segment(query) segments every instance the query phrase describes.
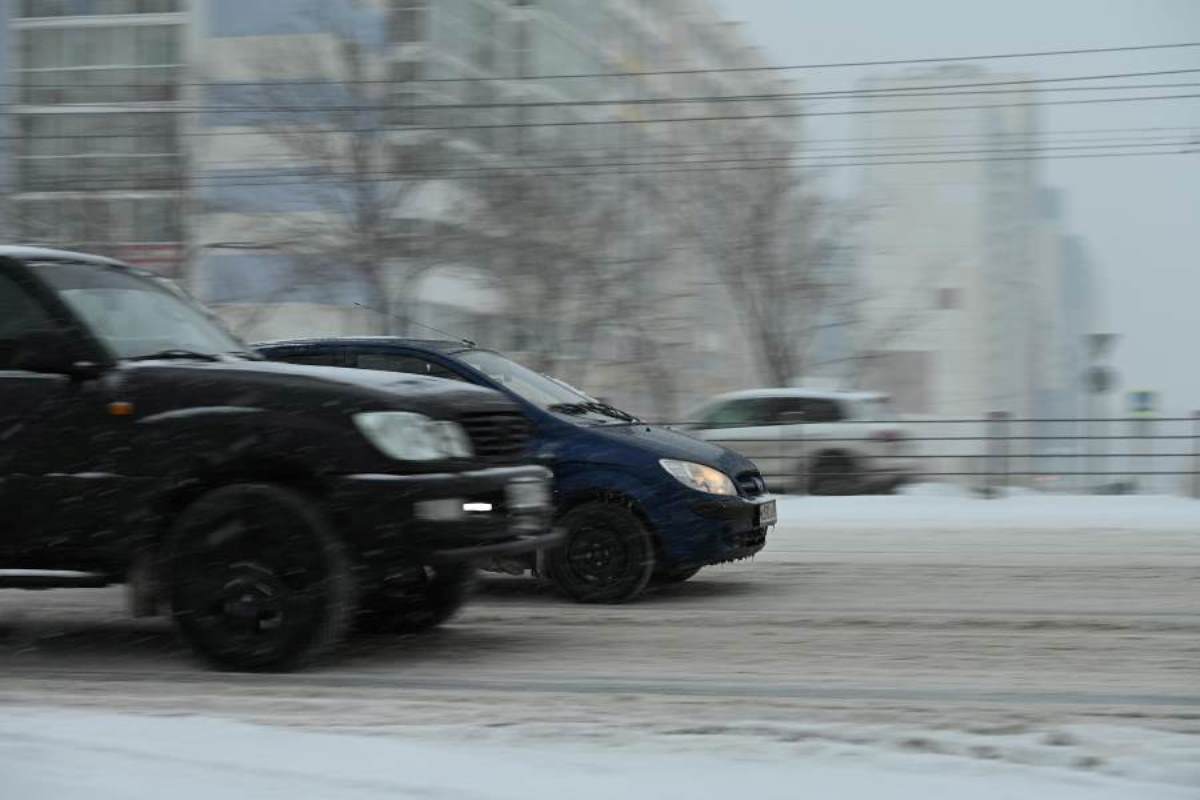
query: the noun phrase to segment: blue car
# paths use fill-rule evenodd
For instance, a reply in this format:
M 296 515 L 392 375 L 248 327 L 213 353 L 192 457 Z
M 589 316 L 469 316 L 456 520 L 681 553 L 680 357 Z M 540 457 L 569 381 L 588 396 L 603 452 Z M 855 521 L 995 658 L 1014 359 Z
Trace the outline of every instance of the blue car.
M 286 341 L 257 346 L 267 358 L 296 363 L 343 366 L 454 379 L 498 390 L 516 401 L 522 412 L 484 415 L 459 420 L 470 429 L 478 459 L 511 458 L 516 454 L 488 450 L 489 431 L 500 444 L 514 439 L 501 433 L 508 427 L 533 425 L 532 451 L 522 454 L 549 466 L 554 472 L 558 524 L 566 532 L 562 546 L 523 561 L 490 563 L 482 567 L 516 574 L 530 569 L 566 595 L 580 602 L 621 602 L 637 596 L 652 582 L 670 583 L 688 580 L 704 566 L 748 558 L 763 548 L 769 528 L 776 522 L 776 506 L 754 462 L 728 449 L 668 428 L 649 425 L 560 381 L 523 366 L 498 353 L 463 342 L 376 337 Z M 487 513 L 487 509 L 473 509 L 466 513 Z

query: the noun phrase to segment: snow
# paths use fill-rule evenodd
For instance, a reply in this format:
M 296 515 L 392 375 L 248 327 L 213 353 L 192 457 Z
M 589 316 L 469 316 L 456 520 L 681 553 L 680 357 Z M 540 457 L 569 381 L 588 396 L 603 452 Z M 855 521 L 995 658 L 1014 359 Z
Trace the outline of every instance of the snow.
M 922 752 L 896 753 L 868 747 L 816 750 L 800 741 L 790 753 L 728 753 L 718 746 L 702 752 L 673 752 L 643 747 L 588 747 L 550 742 L 499 743 L 426 738 L 421 740 L 386 734 L 312 732 L 193 717 L 146 717 L 32 709 L 8 709 L 0 720 L 0 768 L 5 796 L 25 800 L 120 800 L 282 798 L 501 800 L 527 800 L 530 796 L 582 800 L 757 797 L 761 798 L 829 797 L 844 800 L 935 800 L 939 798 L 1071 800 L 1171 800 L 1198 796 L 1189 786 Z
M 1027 490 L 992 499 L 975 496 L 960 487 L 948 484 L 919 484 L 892 496 L 802 497 L 779 497 L 781 523 L 805 527 L 847 527 L 894 530 L 903 528 L 946 531 L 959 531 L 976 529 L 1075 530 L 1083 529 L 1126 530 L 1150 529 L 1200 531 L 1200 500 L 1164 495 L 1064 495 L 1039 493 Z
M 289 676 L 209 673 L 186 656 L 165 619 L 129 620 L 120 588 L 0 594 L 0 800 L 54 798 L 433 798 L 439 800 L 705 798 L 1014 798 L 1200 798 L 1200 606 L 1200 501 L 1177 497 L 1020 494 L 985 500 L 951 486 L 924 484 L 896 496 L 780 498 L 780 522 L 756 559 L 707 569 L 687 583 L 654 590 L 639 602 L 620 606 L 576 605 L 557 599 L 524 578 L 492 578 L 453 623 L 429 636 L 358 640 L 335 662 Z

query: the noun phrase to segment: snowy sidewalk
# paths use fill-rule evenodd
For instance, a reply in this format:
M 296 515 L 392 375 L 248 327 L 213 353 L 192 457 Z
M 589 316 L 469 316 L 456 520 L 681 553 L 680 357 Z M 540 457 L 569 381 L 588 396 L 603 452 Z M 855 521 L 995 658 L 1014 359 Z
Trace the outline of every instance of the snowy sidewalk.
M 578 800 L 655 800 L 754 797 L 758 800 L 808 797 L 847 800 L 904 800 L 1034 798 L 1041 800 L 1171 800 L 1197 797 L 1187 785 L 923 753 L 901 754 L 866 748 L 814 755 L 799 744 L 793 757 L 770 754 L 731 755 L 714 746 L 711 753 L 652 752 L 645 749 L 533 743 L 525 745 L 420 741 L 383 735 L 315 733 L 199 718 L 140 717 L 9 708 L 0 720 L 0 796 L 23 800 L 178 800 L 354 799 L 527 800 L 532 797 Z
M 781 526 L 801 525 L 816 528 L 915 529 L 959 530 L 970 529 L 1078 530 L 1091 529 L 1112 530 L 1200 531 L 1200 500 L 1168 495 L 1129 495 L 1115 496 L 1018 493 L 995 499 L 985 499 L 950 485 L 918 484 L 903 490 L 899 494 L 838 497 L 814 497 L 784 496 L 779 499 Z
M 973 562 L 1034 563 L 1062 557 L 1080 563 L 1177 564 L 1182 560 L 1200 564 L 1200 500 L 1168 496 L 1082 496 L 1027 493 L 996 499 L 979 498 L 952 487 L 928 484 L 911 487 L 895 496 L 779 497 L 779 521 L 758 561 L 784 563 L 809 562 L 830 556 L 854 555 L 862 560 L 892 562 L 905 559 L 934 562 L 966 558 Z

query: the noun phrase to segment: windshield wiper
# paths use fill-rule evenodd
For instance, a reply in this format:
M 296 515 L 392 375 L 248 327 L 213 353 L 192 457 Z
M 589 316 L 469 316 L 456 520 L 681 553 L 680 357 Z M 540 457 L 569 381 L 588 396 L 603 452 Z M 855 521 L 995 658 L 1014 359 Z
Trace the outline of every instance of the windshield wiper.
M 581 415 L 589 412 L 594 413 L 628 422 L 640 422 L 638 418 L 628 413 L 602 402 L 595 401 L 588 402 L 555 404 L 548 406 L 547 410 L 576 415 Z
M 132 361 L 186 359 L 214 362 L 222 360 L 219 355 L 178 348 L 169 348 L 147 354 L 130 357 L 126 360 Z
M 582 415 L 587 413 L 591 410 L 586 403 L 559 403 L 553 404 L 546 407 L 548 411 L 574 415 Z

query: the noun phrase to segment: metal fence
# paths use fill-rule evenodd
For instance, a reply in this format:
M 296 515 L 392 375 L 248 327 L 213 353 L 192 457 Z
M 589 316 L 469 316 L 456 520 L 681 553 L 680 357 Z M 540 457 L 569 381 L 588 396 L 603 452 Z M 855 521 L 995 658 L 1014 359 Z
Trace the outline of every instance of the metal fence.
M 1200 411 L 1190 417 L 1053 418 L 1016 418 L 999 411 L 981 419 L 947 419 L 913 418 L 835 423 L 805 423 L 708 428 L 692 422 L 672 425 L 746 454 L 758 465 L 772 491 L 843 494 L 887 491 L 899 483 L 917 481 L 952 482 L 969 487 L 986 496 L 999 496 L 1023 489 L 1070 493 L 1115 494 L 1137 493 L 1180 494 L 1200 499 Z

